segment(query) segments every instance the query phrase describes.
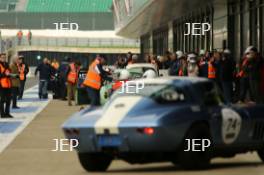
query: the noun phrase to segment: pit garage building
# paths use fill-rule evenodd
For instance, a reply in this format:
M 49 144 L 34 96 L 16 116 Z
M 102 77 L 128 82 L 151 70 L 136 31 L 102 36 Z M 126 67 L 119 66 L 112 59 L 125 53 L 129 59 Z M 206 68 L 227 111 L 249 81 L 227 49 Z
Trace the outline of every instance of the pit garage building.
M 198 51 L 201 49 L 210 50 L 216 49 L 220 50 L 228 48 L 232 51 L 234 58 L 239 59 L 242 55 L 245 49 L 250 45 L 256 46 L 263 55 L 264 51 L 264 0 L 113 0 L 115 27 L 117 34 L 123 36 L 133 38 L 140 38 L 141 42 L 141 54 L 146 54 L 153 53 L 158 55 L 162 55 L 168 50 L 172 51 L 181 50 L 185 52 Z M 186 23 L 210 23 L 212 29 L 204 35 L 184 35 L 188 29 Z

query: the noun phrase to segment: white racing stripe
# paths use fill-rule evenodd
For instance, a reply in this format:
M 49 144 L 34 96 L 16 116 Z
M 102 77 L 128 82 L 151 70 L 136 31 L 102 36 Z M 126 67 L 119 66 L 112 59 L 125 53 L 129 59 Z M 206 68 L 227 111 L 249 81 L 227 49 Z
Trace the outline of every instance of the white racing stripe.
M 127 96 L 125 97 L 120 97 L 115 99 L 104 112 L 102 116 L 95 124 L 95 133 L 98 134 L 103 134 L 105 129 L 109 130 L 110 134 L 117 134 L 119 133 L 118 126 L 121 121 L 126 115 L 130 110 L 133 107 L 143 98 L 139 96 Z

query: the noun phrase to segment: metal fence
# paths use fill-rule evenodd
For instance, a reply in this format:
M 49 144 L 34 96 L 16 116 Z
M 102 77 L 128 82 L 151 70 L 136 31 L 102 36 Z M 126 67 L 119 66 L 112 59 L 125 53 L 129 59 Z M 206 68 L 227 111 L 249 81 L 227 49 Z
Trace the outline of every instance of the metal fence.
M 38 37 L 33 37 L 30 43 L 26 37 L 23 37 L 21 41 L 19 41 L 17 37 L 10 37 L 12 38 L 7 38 L 2 41 L 2 50 L 6 50 L 12 47 L 21 46 L 30 46 L 28 45 L 35 46 L 48 46 L 69 47 L 85 47 L 104 48 L 139 48 L 139 41 L 137 40 L 129 39 L 109 38 L 58 38 Z

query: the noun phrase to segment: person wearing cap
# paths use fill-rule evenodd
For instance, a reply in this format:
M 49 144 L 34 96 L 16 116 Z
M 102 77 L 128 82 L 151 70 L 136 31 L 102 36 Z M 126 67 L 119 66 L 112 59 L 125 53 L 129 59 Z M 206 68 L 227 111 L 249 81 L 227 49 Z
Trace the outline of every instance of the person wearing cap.
M 10 68 L 7 62 L 6 61 L 6 54 L 2 53 L 1 55 L 0 53 L 0 97 L 1 95 L 0 102 L 0 112 L 1 118 L 13 118 L 13 117 L 10 113 L 11 95 L 11 86 L 12 88 L 11 79 L 12 76 Z
M 104 63 L 105 65 L 105 58 L 102 56 L 97 55 L 95 59 L 90 65 L 85 79 L 83 83 L 83 86 L 85 86 L 90 100 L 91 100 L 91 106 L 99 106 L 100 104 L 100 89 L 102 85 L 103 80 L 107 80 L 112 81 L 112 78 L 108 77 L 109 72 L 106 72 L 103 68 Z
M 229 49 L 225 49 L 223 52 L 223 54 L 220 61 L 221 67 L 220 72 L 219 70 L 220 76 L 219 74 L 220 78 L 221 86 L 225 97 L 228 102 L 232 102 L 233 100 L 233 86 L 235 67 L 235 62 L 231 56 L 231 53 Z
M 24 89 L 27 77 L 26 77 L 29 72 L 29 68 L 27 64 L 24 61 L 24 55 L 23 57 L 22 55 L 18 57 L 18 61 L 17 65 L 18 63 L 19 77 L 20 82 L 19 91 L 18 98 L 20 101 L 23 97 Z

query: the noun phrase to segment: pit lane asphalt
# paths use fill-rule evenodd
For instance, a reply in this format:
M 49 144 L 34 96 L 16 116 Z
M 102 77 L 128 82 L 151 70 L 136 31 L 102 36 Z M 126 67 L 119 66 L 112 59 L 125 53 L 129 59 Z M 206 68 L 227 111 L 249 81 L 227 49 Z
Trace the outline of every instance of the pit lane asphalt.
M 9 146 L 0 156 L 0 175 L 75 175 L 98 174 L 102 175 L 104 173 L 88 173 L 83 170 L 79 163 L 75 152 L 52 152 L 51 150 L 55 148 L 55 145 L 52 139 L 64 138 L 60 126 L 71 114 L 79 110 L 80 106 L 67 107 L 67 102 L 63 101 L 53 100 L 28 126 Z M 209 170 L 199 171 L 185 171 L 178 167 L 174 167 L 171 163 L 159 163 L 143 165 L 130 165 L 122 161 L 114 161 L 106 174 L 111 175 L 121 175 L 125 174 L 134 175 L 163 175 L 167 174 L 188 175 L 250 175 L 248 174 L 260 175 L 264 175 L 264 166 L 256 154 L 239 155 L 232 159 L 219 159 L 213 160 L 213 164 Z

